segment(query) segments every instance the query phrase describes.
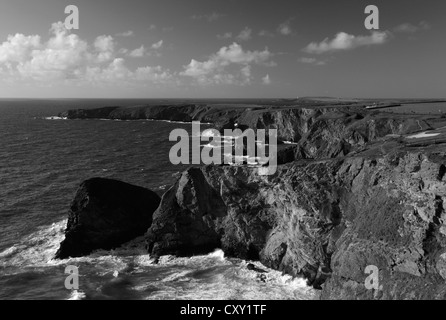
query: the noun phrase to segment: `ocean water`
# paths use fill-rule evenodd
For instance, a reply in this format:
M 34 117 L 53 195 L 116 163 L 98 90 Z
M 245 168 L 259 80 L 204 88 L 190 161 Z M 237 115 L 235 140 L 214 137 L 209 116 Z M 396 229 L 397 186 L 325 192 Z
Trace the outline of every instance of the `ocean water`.
M 89 108 L 116 105 L 120 106 L 154 103 L 160 101 L 134 100 L 0 100 L 0 299 L 280 299 L 314 299 L 317 293 L 307 286 L 304 280 L 289 277 L 255 262 L 258 267 L 267 271 L 262 275 L 246 268 L 248 261 L 225 257 L 223 252 L 219 249 L 206 255 L 187 258 L 165 256 L 155 265 L 145 250 L 141 239 L 136 239 L 112 251 L 97 251 L 86 257 L 63 260 L 52 260 L 62 238 L 69 206 L 78 186 L 83 180 L 93 177 L 107 177 L 149 188 L 161 195 L 175 180 L 175 176 L 187 167 L 170 164 L 168 155 L 170 148 L 175 142 L 168 142 L 169 133 L 176 128 L 182 128 L 190 131 L 190 125 L 157 121 L 129 121 L 65 120 L 55 117 L 59 112 L 74 108 Z M 65 288 L 65 269 L 68 265 L 79 267 L 79 290 L 69 290 Z

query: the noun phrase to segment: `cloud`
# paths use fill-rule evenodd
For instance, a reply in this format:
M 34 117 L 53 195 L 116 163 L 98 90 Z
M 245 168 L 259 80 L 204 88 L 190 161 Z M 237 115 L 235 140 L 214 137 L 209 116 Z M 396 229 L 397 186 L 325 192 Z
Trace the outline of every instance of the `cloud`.
M 124 55 L 128 54 L 129 50 L 125 48 L 120 48 L 118 51 L 118 53 Z
M 175 76 L 167 69 L 165 69 L 160 66 L 150 66 L 138 67 L 135 71 L 131 71 L 125 64 L 125 60 L 121 58 L 115 58 L 109 65 L 104 68 L 96 67 L 87 67 L 84 77 L 85 81 L 97 85 L 115 85 L 119 83 L 126 85 L 132 84 L 134 85 L 151 83 L 152 84 L 173 84 Z
M 278 33 L 280 33 L 282 35 L 290 35 L 292 32 L 291 25 L 290 27 L 291 20 L 289 20 L 279 25 L 279 27 L 277 29 Z
M 149 31 L 152 31 L 157 29 L 157 26 L 155 24 L 151 24 L 148 28 Z
M 53 24 L 50 30 L 53 35 L 46 44 L 30 43 L 37 46 L 34 50 L 30 51 L 27 56 L 22 56 L 23 61 L 17 61 L 16 69 L 19 75 L 26 78 L 32 78 L 38 80 L 50 80 L 62 77 L 67 78 L 74 78 L 76 69 L 87 61 L 102 63 L 109 57 L 107 50 L 110 44 L 108 42 L 102 46 L 102 42 L 98 39 L 98 46 L 96 52 L 88 52 L 88 44 L 77 36 L 68 32 L 62 22 L 58 22 Z M 10 58 L 8 62 L 15 61 Z
M 408 23 L 406 23 L 399 25 L 396 27 L 394 29 L 395 32 L 404 33 L 415 33 L 419 31 L 423 31 L 431 29 L 431 25 L 425 21 L 422 21 L 415 25 Z
M 303 49 L 305 52 L 313 54 L 320 54 L 330 52 L 340 51 L 347 50 L 351 50 L 362 46 L 379 45 L 383 44 L 387 42 L 390 36 L 390 32 L 380 32 L 374 31 L 368 36 L 356 36 L 348 34 L 344 32 L 340 32 L 336 35 L 334 39 L 330 40 L 327 38 L 319 43 L 313 42 Z
M 254 63 L 259 64 L 267 62 L 272 56 L 272 55 L 267 48 L 262 51 L 244 51 L 242 47 L 238 44 L 234 42 L 234 43 L 227 47 L 222 47 L 214 57 L 223 62 L 224 63 L 228 63 L 247 64 Z
M 208 22 L 212 22 L 216 21 L 224 16 L 223 14 L 215 13 L 217 12 L 213 12 L 211 13 L 200 15 L 193 15 L 191 18 L 194 20 L 207 20 Z
M 271 80 L 268 73 L 267 75 L 266 75 L 266 76 L 262 78 L 262 83 L 265 85 L 269 85 L 271 84 Z
M 135 49 L 129 53 L 129 57 L 130 56 L 135 58 L 142 57 L 145 55 L 146 51 L 145 47 L 142 44 L 141 47 L 136 49 Z
M 127 55 L 134 58 L 140 58 L 146 56 L 161 56 L 161 52 L 156 51 L 162 48 L 163 44 L 163 40 L 161 40 L 151 45 L 151 51 L 146 49 L 144 45 L 131 51 L 127 50 L 129 49 L 123 48 L 119 49 L 118 53 L 121 54 Z
M 156 84 L 161 83 L 174 83 L 175 75 L 160 66 L 142 66 L 133 71 L 126 66 L 125 59 L 115 57 L 116 53 L 128 53 L 126 49 L 117 49 L 113 37 L 109 35 L 103 35 L 96 37 L 91 45 L 84 40 L 67 30 L 62 22 L 52 24 L 50 31 L 50 39 L 44 43 L 38 35 L 26 36 L 22 34 L 10 35 L 0 46 L 0 80 L 15 83 L 27 83 L 34 82 L 38 85 L 56 85 L 62 83 L 69 83 L 73 85 L 116 85 L 125 84 L 144 85 L 150 83 Z M 143 46 L 130 53 L 139 57 L 145 50 Z
M 252 38 L 251 33 L 252 35 L 252 30 L 250 28 L 246 27 L 239 33 L 239 34 L 236 38 L 241 41 L 247 41 L 251 39 Z
M 303 57 L 298 60 L 298 61 L 305 64 L 311 64 L 319 66 L 324 65 L 327 63 L 324 61 L 319 60 L 315 58 L 307 57 Z
M 127 31 L 121 33 L 117 33 L 116 36 L 129 37 L 133 36 L 134 34 L 135 33 L 131 30 Z
M 161 40 L 157 42 L 153 44 L 152 44 L 151 48 L 156 50 L 162 48 L 163 44 L 163 40 Z
M 236 84 L 243 85 L 251 83 L 251 69 L 253 64 L 262 65 L 274 65 L 271 61 L 272 54 L 267 48 L 262 51 L 245 51 L 238 43 L 234 43 L 229 46 L 222 47 L 217 53 L 212 55 L 207 61 L 201 62 L 192 59 L 188 65 L 184 66 L 184 71 L 179 75 L 193 77 L 201 84 Z
M 97 58 L 98 62 L 103 62 L 110 61 L 114 56 L 114 51 L 115 47 L 114 40 L 111 36 L 107 36 L 104 35 L 97 37 L 94 42 L 94 45 L 95 49 L 99 52 Z
M 231 32 L 227 32 L 222 35 L 217 35 L 217 38 L 222 39 L 228 39 L 232 38 L 232 34 Z
M 271 32 L 266 30 L 261 30 L 258 34 L 259 36 L 266 37 L 273 37 L 275 36 L 274 33 Z
M 3 42 L 0 46 L 0 63 L 9 61 L 12 62 L 22 62 L 26 60 L 30 55 L 33 50 L 38 48 L 41 46 L 40 41 L 41 41 L 40 36 L 36 35 L 30 36 L 26 36 L 22 34 L 17 34 L 13 36 L 11 35 L 8 36 L 7 41 Z
M 314 63 L 318 60 L 314 58 L 302 57 L 304 58 L 300 58 L 299 61 L 303 63 L 310 64 Z
M 87 66 L 85 73 L 85 79 L 87 82 L 100 83 L 108 82 L 108 83 L 112 82 L 116 82 L 118 80 L 124 80 L 129 79 L 132 73 L 125 65 L 125 60 L 122 58 L 115 58 L 109 65 L 104 68 L 101 68 L 97 66 Z
M 144 81 L 149 80 L 152 82 L 160 83 L 164 83 L 172 81 L 174 77 L 170 72 L 169 70 L 165 70 L 160 66 L 153 67 L 147 66 L 143 67 L 141 67 L 137 68 L 134 74 L 135 74 L 136 79 Z

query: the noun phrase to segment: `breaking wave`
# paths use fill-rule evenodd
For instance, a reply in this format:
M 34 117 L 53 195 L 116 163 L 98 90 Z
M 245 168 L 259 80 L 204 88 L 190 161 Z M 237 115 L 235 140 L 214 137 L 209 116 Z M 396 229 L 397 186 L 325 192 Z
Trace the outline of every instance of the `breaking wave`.
M 23 291 L 15 289 L 14 293 L 0 291 L 0 297 L 7 294 L 11 298 L 26 299 L 26 298 L 79 300 L 92 299 L 220 299 L 237 300 L 241 299 L 256 300 L 312 299 L 316 297 L 315 291 L 306 285 L 305 279 L 297 279 L 268 268 L 257 262 L 225 257 L 223 250 L 217 249 L 209 254 L 189 257 L 163 256 L 156 261 L 145 251 L 143 237 L 135 239 L 114 250 L 98 250 L 85 257 L 55 260 L 53 258 L 63 237 L 66 220 L 64 220 L 43 228 L 23 239 L 20 243 L 9 248 L 0 253 L 0 289 L 5 281 L 10 285 L 15 281 L 22 283 Z M 64 271 L 70 264 L 79 267 L 79 290 L 67 290 L 63 284 L 68 275 Z M 266 272 L 260 273 L 247 267 L 249 262 Z M 34 281 L 40 284 L 30 289 L 24 285 L 24 279 L 28 279 L 27 284 L 31 286 Z

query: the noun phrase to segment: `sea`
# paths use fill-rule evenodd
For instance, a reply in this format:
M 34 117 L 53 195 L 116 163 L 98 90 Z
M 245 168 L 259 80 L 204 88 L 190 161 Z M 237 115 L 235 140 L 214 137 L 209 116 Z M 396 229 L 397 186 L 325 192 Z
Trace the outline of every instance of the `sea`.
M 0 300 L 169 300 L 173 299 L 216 300 L 302 300 L 315 299 L 318 293 L 307 285 L 304 279 L 295 278 L 267 268 L 258 262 L 227 257 L 219 247 L 205 255 L 189 257 L 163 256 L 156 265 L 145 249 L 142 236 L 113 250 L 98 250 L 86 257 L 58 260 L 52 259 L 63 239 L 70 204 L 81 182 L 92 177 L 100 177 L 116 179 L 151 189 L 161 195 L 173 184 L 178 176 L 188 166 L 171 164 L 169 160 L 169 150 L 176 142 L 169 142 L 169 133 L 178 127 L 191 132 L 190 124 L 162 121 L 68 120 L 57 117 L 59 113 L 68 109 L 157 104 L 170 102 L 154 100 L 122 100 L 88 99 L 44 100 L 4 99 L 0 101 Z M 77 267 L 79 275 L 79 288 L 67 288 L 68 267 Z M 265 272 L 260 273 L 247 267 L 250 262 Z

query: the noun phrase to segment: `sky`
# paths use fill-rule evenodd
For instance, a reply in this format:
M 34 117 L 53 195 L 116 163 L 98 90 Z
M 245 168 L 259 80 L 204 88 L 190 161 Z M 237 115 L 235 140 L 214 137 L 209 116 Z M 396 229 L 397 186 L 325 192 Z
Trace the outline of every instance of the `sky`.
M 0 98 L 293 98 L 307 96 L 323 96 L 353 98 L 446 98 L 446 0 L 391 0 L 341 0 L 337 1 L 305 0 L 273 1 L 241 0 L 0 0 Z M 364 22 L 369 15 L 364 12 L 367 5 L 375 5 L 379 10 L 379 30 L 367 30 Z M 64 12 L 67 5 L 75 5 L 79 10 L 79 29 L 68 30 L 64 22 L 68 15 Z

